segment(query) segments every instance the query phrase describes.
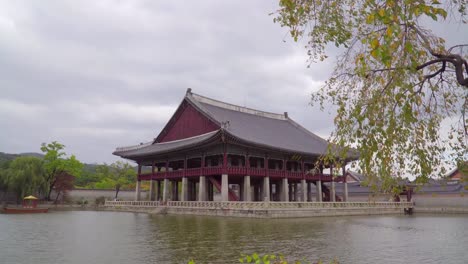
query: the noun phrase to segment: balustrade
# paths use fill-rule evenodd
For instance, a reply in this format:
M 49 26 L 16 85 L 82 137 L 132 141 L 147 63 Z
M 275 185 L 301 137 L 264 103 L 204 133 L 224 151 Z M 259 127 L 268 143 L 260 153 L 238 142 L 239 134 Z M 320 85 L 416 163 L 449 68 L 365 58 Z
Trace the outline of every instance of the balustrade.
M 309 208 L 402 208 L 400 209 L 413 207 L 413 202 L 233 202 L 211 201 L 170 201 L 166 202 L 152 201 L 106 201 L 104 206 L 113 207 L 162 207 L 160 206 L 177 207 L 204 208 L 237 209 L 256 209 L 260 208 L 267 209 L 286 209 Z

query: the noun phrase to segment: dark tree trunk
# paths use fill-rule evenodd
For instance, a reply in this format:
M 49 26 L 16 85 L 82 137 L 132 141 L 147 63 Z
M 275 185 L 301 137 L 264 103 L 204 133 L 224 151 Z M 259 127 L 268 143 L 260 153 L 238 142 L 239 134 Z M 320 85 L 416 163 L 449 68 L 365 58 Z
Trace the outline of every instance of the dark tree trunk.
M 120 185 L 117 185 L 116 188 L 115 200 L 117 200 L 119 191 L 120 191 Z
M 54 204 L 57 204 L 57 202 L 61 192 L 59 191 L 58 190 L 57 195 L 55 199 Z
M 56 182 L 56 180 L 54 180 L 49 186 L 49 188 L 46 198 L 47 201 L 51 201 L 51 194 Z

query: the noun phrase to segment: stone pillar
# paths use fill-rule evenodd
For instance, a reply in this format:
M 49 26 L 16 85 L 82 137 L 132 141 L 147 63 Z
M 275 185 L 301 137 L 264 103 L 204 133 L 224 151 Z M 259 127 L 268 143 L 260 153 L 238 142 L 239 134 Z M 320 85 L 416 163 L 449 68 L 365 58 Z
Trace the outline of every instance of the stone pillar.
M 228 178 L 228 174 L 222 174 L 221 189 L 221 200 L 224 201 L 229 201 L 229 193 Z
M 322 196 L 323 198 L 322 189 L 322 184 L 321 180 L 317 180 L 319 181 L 316 181 L 317 198 L 317 202 L 321 202 L 323 201 Z
M 168 201 L 169 187 L 169 181 L 168 179 L 164 179 L 163 184 L 163 192 L 162 199 L 164 202 Z
M 283 178 L 282 180 L 281 189 L 281 201 L 288 202 L 289 200 L 289 189 L 288 180 L 287 178 Z
M 198 201 L 206 201 L 208 197 L 207 196 L 207 188 L 206 177 L 204 176 L 200 176 L 199 179 L 199 186 Z
M 347 164 L 343 164 L 342 168 L 343 182 L 343 200 L 344 202 L 348 202 L 348 193 L 347 178 L 345 165 Z
M 332 202 L 336 202 L 336 193 L 335 182 L 333 178 L 332 177 L 331 188 L 331 200 Z
M 269 202 L 270 200 L 270 184 L 269 177 L 264 177 L 263 182 L 262 195 L 263 201 Z
M 141 181 L 137 180 L 136 184 L 135 195 L 135 201 L 140 201 L 141 199 Z
M 305 179 L 301 180 L 301 189 L 302 193 L 301 198 L 302 198 L 301 200 L 302 202 L 306 202 L 308 198 L 307 192 L 308 190 L 307 185 L 308 187 L 308 185 Z
M 188 180 L 187 177 L 183 177 L 182 179 L 181 190 L 181 201 L 188 201 L 189 199 L 188 192 L 189 194 L 188 188 L 189 188 L 188 184 Z
M 249 202 L 252 201 L 252 196 L 250 181 L 250 176 L 244 176 L 243 189 L 243 195 L 244 193 L 243 201 Z
M 343 184 L 344 186 L 343 197 L 343 201 L 348 202 L 348 186 L 346 180 Z

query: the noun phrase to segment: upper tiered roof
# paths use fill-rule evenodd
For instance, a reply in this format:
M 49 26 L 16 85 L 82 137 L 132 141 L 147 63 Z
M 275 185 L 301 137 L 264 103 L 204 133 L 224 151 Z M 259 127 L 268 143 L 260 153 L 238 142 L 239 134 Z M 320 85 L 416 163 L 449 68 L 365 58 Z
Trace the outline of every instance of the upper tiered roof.
M 231 104 L 209 98 L 193 93 L 188 89 L 185 97 L 176 112 L 166 126 L 151 144 L 142 145 L 128 150 L 124 148 L 118 148 L 113 154 L 130 159 L 147 155 L 155 155 L 185 148 L 191 147 L 195 145 L 210 141 L 223 134 L 227 135 L 245 144 L 285 152 L 317 156 L 325 154 L 329 143 L 325 140 L 309 131 L 291 119 L 286 112 L 282 114 L 271 113 Z M 170 129 L 171 125 L 175 123 L 179 117 L 184 105 L 192 107 L 212 124 L 209 129 L 211 131 L 199 135 L 162 142 Z

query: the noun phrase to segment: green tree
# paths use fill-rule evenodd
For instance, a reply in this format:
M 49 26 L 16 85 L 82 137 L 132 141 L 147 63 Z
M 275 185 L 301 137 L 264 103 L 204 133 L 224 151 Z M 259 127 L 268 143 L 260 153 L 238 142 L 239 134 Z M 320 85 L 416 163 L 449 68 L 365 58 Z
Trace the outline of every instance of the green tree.
M 131 186 L 135 181 L 136 177 L 136 173 L 135 168 L 130 165 L 129 163 L 120 161 L 118 161 L 111 164 L 111 168 L 114 174 L 115 184 L 115 192 L 116 190 L 115 199 L 119 198 L 118 197 L 118 194 L 121 188 L 124 187 L 128 188 L 130 184 Z
M 116 181 L 113 179 L 109 177 L 105 177 L 102 179 L 94 185 L 96 189 L 114 189 L 115 185 L 116 185 Z
M 1 161 L 0 164 L 0 191 L 5 193 L 3 194 L 6 195 L 8 185 L 7 184 L 7 179 L 6 170 L 8 169 L 11 162 L 9 161 Z
M 94 188 L 94 184 L 100 180 L 95 170 L 91 171 L 89 171 L 83 170 L 81 174 L 75 178 L 77 179 L 75 181 L 76 186 L 84 188 Z
M 308 53 L 312 62 L 327 59 L 326 49 L 330 44 L 340 48 L 344 52 L 338 58 L 332 75 L 321 89 L 312 95 L 312 102 L 320 104 L 322 108 L 330 102 L 338 107 L 334 121 L 335 129 L 331 137 L 332 142 L 342 147 L 342 158 L 351 147 L 356 147 L 360 153 L 359 165 L 363 172 L 371 178 L 391 178 L 409 173 L 424 181 L 440 167 L 442 154 L 449 151 L 462 158 L 467 156 L 468 125 L 468 44 L 446 47 L 444 39 L 422 26 L 430 20 L 438 21 L 445 20 L 448 15 L 465 23 L 467 0 L 447 0 L 444 5 L 437 1 L 411 0 L 280 0 L 280 9 L 275 14 L 274 21 L 288 28 L 295 42 L 306 38 Z M 445 142 L 441 137 L 441 121 L 459 119 L 452 125 L 449 138 Z
M 9 164 L 8 168 L 5 168 L 0 171 L 0 180 L 7 191 L 15 192 L 18 202 L 22 200 L 22 198 L 28 195 L 34 195 L 41 196 L 45 194 L 47 189 L 47 184 L 45 178 L 45 173 L 43 161 L 41 159 L 34 157 L 18 157 Z
M 461 174 L 461 178 L 463 182 L 468 183 L 468 161 L 459 161 L 457 165 L 457 167 Z
M 65 172 L 73 176 L 79 176 L 83 168 L 83 164 L 73 155 L 67 158 L 64 150 L 65 146 L 55 141 L 48 144 L 42 143 L 41 147 L 41 151 L 45 153 L 44 160 L 44 167 L 46 172 L 47 194 L 46 199 L 50 200 L 51 193 L 54 188 L 57 181 L 58 176 Z
M 97 166 L 96 171 L 96 177 L 100 180 L 94 184 L 94 187 L 98 189 L 115 189 L 116 193 L 115 196 L 116 200 L 118 198 L 118 194 L 121 188 L 127 189 L 134 184 L 136 177 L 136 173 L 135 168 L 128 163 L 120 161 L 115 162 L 110 165 L 105 164 Z

